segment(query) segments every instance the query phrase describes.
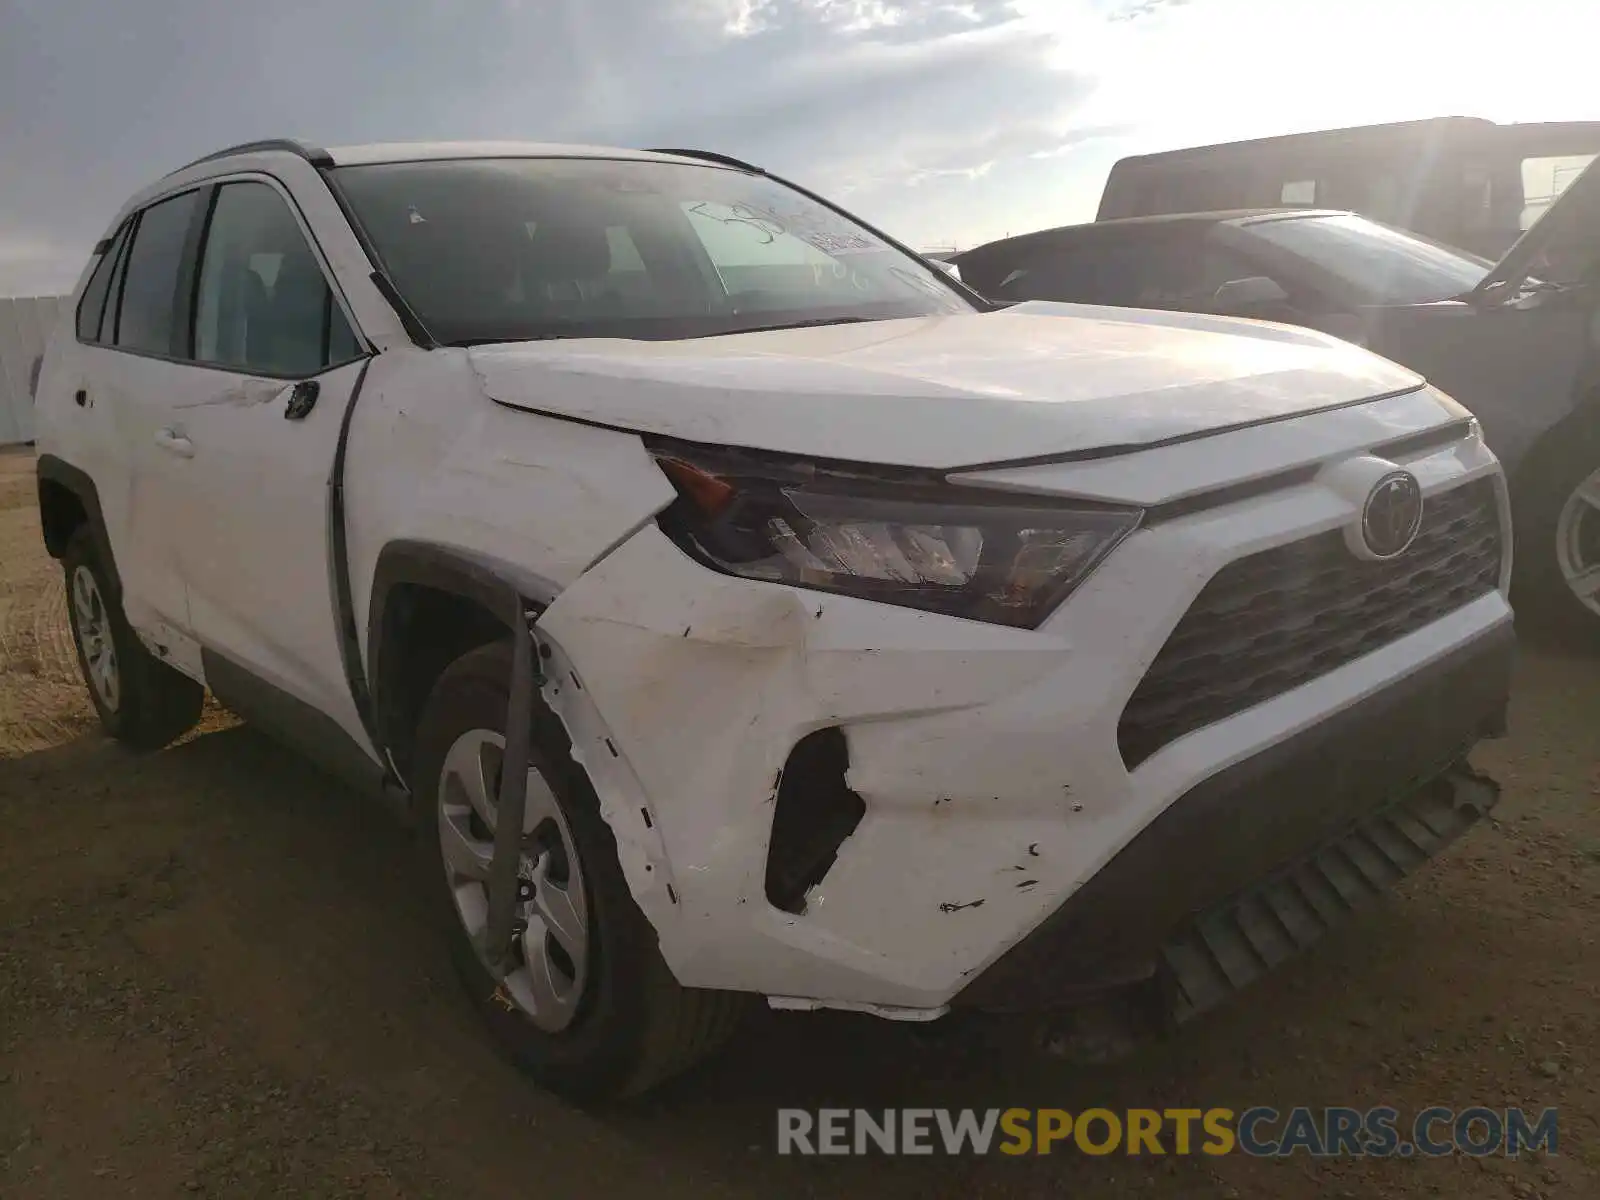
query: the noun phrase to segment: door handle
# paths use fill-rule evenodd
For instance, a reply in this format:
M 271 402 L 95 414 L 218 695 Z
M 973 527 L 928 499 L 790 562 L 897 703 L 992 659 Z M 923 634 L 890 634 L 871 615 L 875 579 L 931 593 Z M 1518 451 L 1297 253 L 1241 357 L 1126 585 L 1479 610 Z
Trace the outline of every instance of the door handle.
M 195 451 L 193 444 L 187 437 L 170 428 L 164 428 L 157 431 L 154 437 L 156 445 L 180 457 L 187 458 L 193 457 Z

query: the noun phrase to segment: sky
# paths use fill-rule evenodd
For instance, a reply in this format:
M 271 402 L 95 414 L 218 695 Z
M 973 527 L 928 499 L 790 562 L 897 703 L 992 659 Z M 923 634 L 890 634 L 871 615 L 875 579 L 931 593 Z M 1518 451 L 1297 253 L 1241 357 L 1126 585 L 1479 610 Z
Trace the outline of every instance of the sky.
M 997 236 L 1092 218 L 1109 166 L 1124 154 L 1305 129 L 1455 114 L 1505 120 L 1600 119 L 1600 91 L 1587 81 L 1600 15 L 1594 0 L 454 0 L 0 0 L 0 295 L 67 291 L 125 197 L 176 166 L 225 145 L 261 137 L 297 136 L 318 144 L 476 137 L 702 147 L 740 156 L 817 190 L 924 250 L 973 245 Z

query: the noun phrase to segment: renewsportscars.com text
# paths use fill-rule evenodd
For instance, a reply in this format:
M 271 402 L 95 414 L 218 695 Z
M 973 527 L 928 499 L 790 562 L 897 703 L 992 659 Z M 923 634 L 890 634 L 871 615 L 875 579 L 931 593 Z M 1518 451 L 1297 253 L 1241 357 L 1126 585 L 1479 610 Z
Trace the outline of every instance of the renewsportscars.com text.
M 1455 1154 L 1479 1156 L 1537 1150 L 1558 1153 L 1558 1112 L 1550 1107 L 1533 1114 L 1520 1109 L 1429 1107 L 1405 1123 L 1396 1108 L 1298 1107 L 1286 1111 L 1261 1105 L 1237 1111 L 1220 1107 L 1110 1110 L 1096 1107 L 1075 1112 L 1063 1109 L 779 1109 L 777 1115 L 777 1151 L 783 1155 L 962 1155 L 1080 1153 L 1092 1155 L 1245 1155 L 1255 1157 L 1287 1157 L 1301 1152 L 1314 1157 L 1440 1157 Z

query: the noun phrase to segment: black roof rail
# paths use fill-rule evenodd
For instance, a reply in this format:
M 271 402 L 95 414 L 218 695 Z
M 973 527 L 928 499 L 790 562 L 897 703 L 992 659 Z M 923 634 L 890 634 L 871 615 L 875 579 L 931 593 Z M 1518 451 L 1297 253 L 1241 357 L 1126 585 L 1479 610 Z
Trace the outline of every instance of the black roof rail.
M 734 157 L 716 152 L 696 149 L 674 148 L 650 148 L 647 152 L 659 154 L 698 159 L 756 173 L 765 173 L 762 168 Z
M 205 163 L 239 155 L 271 151 L 291 153 L 304 159 L 315 167 L 321 168 L 334 166 L 332 156 L 324 149 L 291 138 L 278 138 L 252 141 L 231 146 L 196 159 L 168 173 L 168 177 Z

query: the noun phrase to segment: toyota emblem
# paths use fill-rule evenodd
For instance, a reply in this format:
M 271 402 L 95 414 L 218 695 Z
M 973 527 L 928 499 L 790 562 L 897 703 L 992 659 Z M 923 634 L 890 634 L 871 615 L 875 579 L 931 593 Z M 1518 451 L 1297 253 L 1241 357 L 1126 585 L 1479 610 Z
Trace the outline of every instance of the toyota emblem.
M 1362 511 L 1361 534 L 1366 547 L 1375 558 L 1390 559 L 1404 553 L 1412 544 L 1421 526 L 1424 505 L 1421 487 L 1416 478 L 1407 471 L 1395 471 L 1379 479 L 1368 495 Z

